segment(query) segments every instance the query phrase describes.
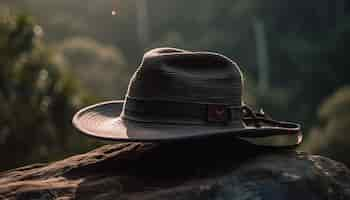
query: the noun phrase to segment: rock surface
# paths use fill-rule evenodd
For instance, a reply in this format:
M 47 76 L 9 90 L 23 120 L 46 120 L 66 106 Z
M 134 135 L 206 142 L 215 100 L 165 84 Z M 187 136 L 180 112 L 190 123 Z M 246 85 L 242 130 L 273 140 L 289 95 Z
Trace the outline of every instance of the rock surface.
M 47 164 L 37 164 L 11 170 L 0 173 L 0 199 L 38 199 L 36 200 L 57 199 L 63 200 L 70 199 L 163 199 L 216 199 L 220 200 L 231 199 L 253 200 L 258 199 L 278 200 L 283 199 L 313 200 L 326 199 L 350 199 L 350 171 L 342 164 L 324 157 L 311 155 L 290 150 L 269 150 L 237 143 L 230 140 L 225 139 L 221 141 L 190 141 L 185 143 L 151 144 L 132 143 L 109 145 L 104 146 L 90 152 Z

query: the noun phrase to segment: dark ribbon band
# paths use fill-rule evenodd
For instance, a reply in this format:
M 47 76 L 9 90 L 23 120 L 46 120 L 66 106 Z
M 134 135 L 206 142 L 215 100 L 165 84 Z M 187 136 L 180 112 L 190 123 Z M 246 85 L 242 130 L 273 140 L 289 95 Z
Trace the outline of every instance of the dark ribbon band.
M 240 122 L 242 117 L 242 106 L 237 106 L 217 104 L 190 103 L 167 101 L 161 101 L 157 100 L 153 101 L 147 100 L 142 100 L 128 97 L 124 106 L 124 111 L 123 116 L 124 118 L 142 121 L 172 122 L 195 124 L 205 124 L 209 123 L 224 124 L 228 124 L 236 122 Z
M 281 128 L 285 130 L 288 130 L 287 133 L 294 134 L 300 132 L 300 125 L 295 123 L 278 121 L 273 119 L 262 111 L 256 113 L 253 109 L 246 105 L 237 106 L 217 104 L 187 103 L 167 101 L 155 101 L 135 99 L 128 97 L 124 105 L 124 110 L 121 116 L 126 119 L 144 122 L 175 123 L 183 124 L 206 125 L 233 125 L 241 128 L 243 124 L 247 126 L 252 126 L 257 128 L 262 127 L 274 127 Z M 269 133 L 267 134 L 273 134 L 272 129 L 267 129 Z M 245 133 L 246 137 L 250 134 Z

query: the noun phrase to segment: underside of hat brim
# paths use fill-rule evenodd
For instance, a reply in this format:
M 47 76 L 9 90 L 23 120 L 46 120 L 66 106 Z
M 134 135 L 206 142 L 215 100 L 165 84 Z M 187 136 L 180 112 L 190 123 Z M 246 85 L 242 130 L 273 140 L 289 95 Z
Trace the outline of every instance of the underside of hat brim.
M 258 145 L 269 146 L 293 146 L 301 143 L 302 139 L 302 135 L 300 131 L 300 127 L 296 124 L 287 122 L 282 122 L 286 127 L 275 127 L 271 126 L 255 127 L 247 126 L 241 127 L 237 125 L 233 126 L 193 125 L 173 124 L 140 122 L 131 120 L 122 119 L 120 116 L 123 106 L 123 100 L 112 101 L 104 102 L 84 108 L 75 114 L 73 118 L 73 125 L 84 134 L 101 139 L 117 141 L 134 142 L 157 142 L 179 140 L 194 139 L 212 136 L 228 135 L 229 134 L 236 138 Z

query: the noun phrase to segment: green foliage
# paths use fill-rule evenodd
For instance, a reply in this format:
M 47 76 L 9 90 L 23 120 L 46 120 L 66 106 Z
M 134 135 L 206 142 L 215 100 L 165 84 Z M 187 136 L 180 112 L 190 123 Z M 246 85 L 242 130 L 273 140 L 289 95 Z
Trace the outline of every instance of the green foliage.
M 67 143 L 73 133 L 70 123 L 73 112 L 85 102 L 87 101 L 87 96 L 82 94 L 77 82 L 66 72 L 59 70 L 51 52 L 42 42 L 38 34 L 38 28 L 29 17 L 22 15 L 17 16 L 1 16 L 0 21 L 0 102 L 0 156 L 3 160 L 0 168 L 3 169 L 26 163 L 30 161 L 45 161 L 53 158 L 49 156 L 57 156 L 69 150 Z M 84 140 L 82 143 L 88 145 Z
M 338 121 L 336 120 L 344 118 L 349 118 L 350 116 L 350 86 L 346 86 L 346 87 L 341 88 L 334 94 L 330 97 L 326 99 L 325 103 L 320 107 L 319 112 L 319 117 L 322 121 L 327 122 L 332 122 L 332 120 Z
M 310 133 L 308 141 L 305 144 L 303 148 L 308 151 L 315 153 L 326 155 L 332 158 L 343 162 L 350 165 L 350 160 L 346 152 L 350 152 L 350 139 L 347 135 L 350 129 L 350 86 L 346 86 L 338 90 L 332 95 L 326 99 L 319 109 L 318 114 L 319 118 L 321 122 L 319 126 L 315 126 Z
M 157 0 L 147 1 L 148 23 L 146 29 L 150 30 L 147 47 L 141 46 L 138 34 L 137 4 L 139 0 L 118 1 L 114 0 L 97 1 L 67 0 L 54 1 L 40 0 L 2 0 L 0 4 L 27 11 L 35 16 L 45 30 L 45 39 L 58 50 L 60 63 L 72 68 L 72 74 L 82 80 L 82 84 L 95 94 L 109 98 L 118 98 L 124 94 L 128 79 L 136 68 L 145 49 L 162 46 L 169 46 L 193 50 L 216 51 L 231 57 L 241 66 L 245 75 L 249 76 L 247 101 L 265 108 L 266 112 L 279 119 L 302 122 L 306 135 L 311 127 L 317 127 L 317 111 L 324 99 L 334 93 L 337 89 L 350 84 L 348 76 L 350 72 L 348 55 L 350 44 L 349 36 L 350 2 L 343 0 L 332 1 L 326 0 L 295 1 L 291 0 L 268 0 L 264 1 L 252 0 L 223 0 L 219 1 L 207 0 L 176 0 Z M 22 26 L 23 30 L 13 35 L 22 34 L 21 37 L 7 37 L 8 33 L 18 25 L 12 20 L 8 20 L 8 25 L 0 28 L 0 46 L 1 50 L 0 59 L 2 63 L 11 62 L 20 63 L 26 60 L 16 51 L 28 51 L 35 46 L 33 53 L 40 47 L 47 55 L 47 49 L 38 43 L 32 26 Z M 264 23 L 266 32 L 268 49 L 271 87 L 269 92 L 262 94 L 257 90 L 258 78 L 255 37 L 253 23 L 257 18 Z M 1 77 L 19 76 L 15 71 L 3 67 L 0 71 L 0 87 L 4 94 L 12 89 L 14 84 Z M 115 9 L 117 14 L 113 17 L 110 12 Z M 51 56 L 55 60 L 57 55 Z M 16 66 L 12 63 L 7 66 Z
M 114 47 L 101 44 L 90 38 L 74 37 L 66 39 L 62 42 L 56 45 L 57 50 L 60 55 L 62 60 L 66 62 L 67 65 L 71 66 L 74 77 L 80 78 L 79 79 L 85 88 L 89 89 L 89 91 L 100 97 L 109 98 L 123 98 L 125 93 L 128 82 L 132 72 L 127 66 L 125 59 L 120 50 Z

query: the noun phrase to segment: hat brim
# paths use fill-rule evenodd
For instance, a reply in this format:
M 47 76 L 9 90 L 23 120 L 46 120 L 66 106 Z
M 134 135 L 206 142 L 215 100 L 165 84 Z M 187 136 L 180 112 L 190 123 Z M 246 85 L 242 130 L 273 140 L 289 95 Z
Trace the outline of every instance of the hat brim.
M 158 142 L 202 138 L 212 136 L 229 135 L 254 144 L 268 146 L 294 146 L 300 144 L 302 140 L 302 134 L 300 130 L 300 125 L 288 122 L 281 122 L 282 126 L 264 126 L 260 127 L 246 126 L 241 123 L 230 126 L 216 126 L 210 125 L 206 126 L 202 125 L 162 124 L 142 122 L 122 119 L 119 115 L 122 111 L 124 100 L 110 101 L 97 104 L 84 108 L 77 112 L 73 118 L 73 125 L 84 134 L 101 139 L 117 141 L 134 142 Z

